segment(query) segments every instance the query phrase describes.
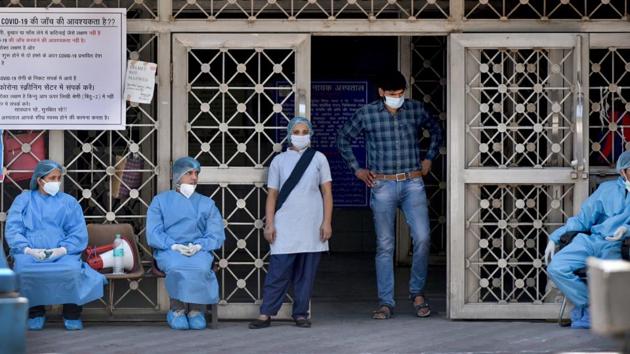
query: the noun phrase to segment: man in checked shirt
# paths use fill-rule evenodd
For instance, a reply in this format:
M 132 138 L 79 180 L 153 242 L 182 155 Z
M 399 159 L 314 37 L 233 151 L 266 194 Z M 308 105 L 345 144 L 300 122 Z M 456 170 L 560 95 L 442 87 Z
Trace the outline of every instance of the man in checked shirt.
M 379 307 L 373 314 L 373 319 L 388 319 L 392 316 L 395 305 L 394 294 L 394 278 L 393 259 L 395 247 L 395 224 L 397 208 L 401 208 L 409 225 L 413 242 L 413 256 L 409 287 L 409 292 L 417 317 L 428 317 L 431 312 L 424 293 L 427 276 L 430 238 L 429 220 L 426 193 L 422 177 L 429 174 L 433 159 L 437 157 L 442 141 L 442 132 L 437 120 L 429 114 L 421 102 L 405 98 L 406 80 L 400 72 L 395 71 L 382 76 L 377 83 L 380 99 L 366 105 L 355 112 L 351 119 L 347 121 L 338 133 L 337 145 L 341 155 L 357 177 L 371 189 L 371 205 L 376 233 L 376 254 L 375 258 Z M 351 141 L 364 133 L 368 155 L 368 166 L 361 168 L 352 152 Z M 423 128 L 429 131 L 431 138 L 430 146 L 425 156 L 421 155 L 419 141 Z

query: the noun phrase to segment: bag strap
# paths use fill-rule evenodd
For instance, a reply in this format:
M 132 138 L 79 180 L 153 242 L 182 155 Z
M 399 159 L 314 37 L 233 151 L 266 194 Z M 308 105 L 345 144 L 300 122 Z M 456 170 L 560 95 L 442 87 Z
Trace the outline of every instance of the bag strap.
M 278 211 L 286 200 L 294 188 L 299 182 L 314 156 L 316 152 L 316 150 L 312 148 L 307 148 L 302 155 L 286 181 L 281 188 L 279 194 L 278 199 L 276 205 L 275 211 Z

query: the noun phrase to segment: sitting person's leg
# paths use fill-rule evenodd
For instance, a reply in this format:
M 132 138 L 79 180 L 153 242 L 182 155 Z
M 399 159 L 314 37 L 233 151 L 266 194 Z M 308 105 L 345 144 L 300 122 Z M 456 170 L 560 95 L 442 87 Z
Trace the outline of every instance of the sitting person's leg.
M 574 272 L 585 267 L 586 267 L 586 258 L 595 254 L 593 246 L 595 239 L 592 237 L 584 235 L 579 235 L 574 238 L 572 242 L 555 255 L 547 268 L 548 274 L 558 288 L 575 307 L 572 313 L 572 327 L 577 328 L 582 328 L 583 324 L 578 323 L 577 318 L 583 317 L 585 309 L 588 307 L 588 287 Z
M 195 329 L 197 330 L 201 329 L 205 329 L 207 325 L 205 318 L 205 314 L 206 304 L 199 304 L 190 303 L 188 306 L 188 311 L 187 315 L 189 324 L 191 329 Z
M 161 251 L 156 257 L 159 267 L 166 274 L 165 281 L 167 290 L 171 299 L 177 300 L 177 302 L 171 302 L 171 305 L 176 304 L 175 310 L 171 309 L 167 315 L 167 319 L 172 328 L 177 329 L 190 329 L 189 320 L 185 317 L 189 304 L 202 305 L 218 303 L 218 284 L 214 273 L 211 268 L 212 256 L 209 252 L 200 252 L 190 257 L 182 255 L 180 253 L 170 250 L 166 251 Z M 201 319 L 196 312 L 191 316 L 196 318 L 194 329 L 198 329 L 205 328 L 205 318 Z M 185 320 L 186 326 L 182 325 Z M 179 318 L 182 314 L 183 319 Z
M 34 306 L 29 308 L 28 322 L 28 326 L 29 330 L 39 330 L 43 329 L 46 321 L 45 316 L 46 310 L 44 305 Z
M 103 295 L 103 281 L 104 277 L 89 267 L 80 260 L 80 255 L 66 255 L 52 262 L 45 262 L 37 261 L 26 255 L 15 255 L 15 262 L 14 269 L 20 276 L 20 291 L 27 298 L 34 309 L 29 316 L 29 328 L 34 330 L 43 329 L 45 322 L 43 305 L 70 304 L 83 304 L 97 299 Z M 71 323 L 66 329 L 82 329 L 81 323 Z M 80 322 L 80 318 L 70 319 Z
M 79 330 L 83 328 L 81 318 L 82 306 L 75 304 L 68 303 L 63 305 L 62 314 L 63 314 L 64 326 L 69 330 Z

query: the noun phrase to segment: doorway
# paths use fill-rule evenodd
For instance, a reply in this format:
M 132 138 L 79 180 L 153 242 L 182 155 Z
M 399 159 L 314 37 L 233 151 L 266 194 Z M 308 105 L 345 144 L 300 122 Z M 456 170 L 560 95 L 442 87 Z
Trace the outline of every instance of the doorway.
M 333 192 L 335 205 L 333 217 L 333 237 L 330 242 L 330 252 L 322 258 L 313 296 L 314 311 L 325 312 L 332 308 L 346 307 L 350 302 L 368 311 L 377 303 L 374 261 L 376 239 L 369 201 L 370 191 L 357 179 L 338 154 L 335 142 L 338 129 L 350 118 L 356 109 L 378 98 L 376 80 L 378 72 L 397 67 L 408 80 L 407 97 L 421 100 L 442 124 L 445 133 L 446 75 L 446 37 L 348 36 L 313 36 L 311 40 L 311 116 L 315 132 L 314 147 L 326 154 L 333 174 Z M 446 199 L 445 148 L 434 164 L 432 174 L 425 179 L 430 210 L 432 247 L 427 285 L 427 296 L 431 298 L 432 308 L 440 312 L 445 310 L 446 276 Z M 404 217 L 401 212 L 397 224 L 397 244 L 395 257 L 396 301 L 401 305 L 407 302 L 411 251 L 411 243 Z M 358 138 L 352 148 L 361 165 L 365 166 L 367 156 L 363 138 Z M 428 133 L 419 141 L 424 152 L 428 146 Z

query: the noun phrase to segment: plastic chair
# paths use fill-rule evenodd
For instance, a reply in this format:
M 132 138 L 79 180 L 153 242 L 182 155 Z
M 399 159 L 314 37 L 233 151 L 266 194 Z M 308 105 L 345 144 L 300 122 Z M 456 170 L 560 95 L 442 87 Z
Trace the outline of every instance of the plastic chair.
M 129 282 L 134 281 L 143 277 L 144 273 L 137 244 L 138 241 L 131 224 L 124 223 L 122 224 L 87 224 L 88 234 L 88 247 L 97 247 L 112 244 L 115 239 L 115 235 L 119 234 L 124 238 L 131 240 L 130 246 L 132 250 L 134 259 L 134 264 L 132 270 L 123 274 L 119 274 L 103 273 L 108 280 L 108 296 L 107 309 L 111 316 L 115 307 L 114 299 L 115 281 L 124 279 Z

